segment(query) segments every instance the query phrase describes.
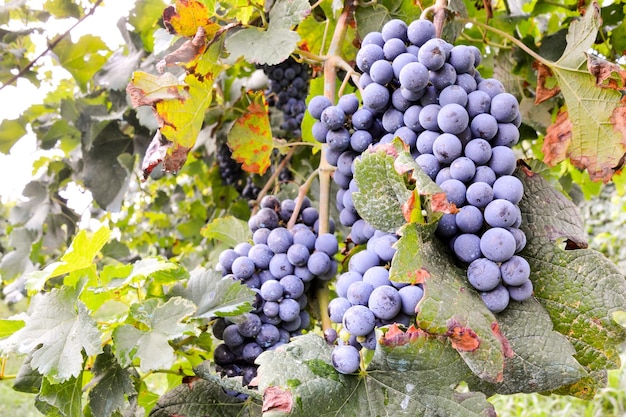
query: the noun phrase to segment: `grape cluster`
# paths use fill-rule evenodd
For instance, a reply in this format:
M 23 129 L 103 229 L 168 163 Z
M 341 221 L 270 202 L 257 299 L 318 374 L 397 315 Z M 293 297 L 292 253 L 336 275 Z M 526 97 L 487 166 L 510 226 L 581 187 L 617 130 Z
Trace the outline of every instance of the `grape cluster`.
M 253 234 L 252 243 L 245 242 L 221 252 L 217 266 L 226 279 L 239 280 L 257 293 L 257 299 L 252 312 L 230 319 L 218 318 L 213 328 L 214 335 L 224 342 L 215 348 L 214 360 L 220 372 L 227 376 L 242 376 L 243 385 L 248 385 L 256 373 L 255 359 L 265 350 L 272 349 L 289 342 L 290 337 L 297 335 L 310 324 L 310 317 L 306 310 L 308 299 L 306 294 L 311 282 L 315 279 L 328 281 L 336 275 L 338 265 L 334 257 L 338 250 L 338 242 L 333 233 L 318 234 L 319 214 L 307 198 L 303 199 L 296 223 L 290 230 L 285 227 L 295 211 L 297 201 L 286 199 L 281 202 L 274 196 L 265 196 L 260 203 L 260 210 L 249 219 L 249 228 Z
M 308 94 L 308 82 L 310 77 L 309 66 L 298 62 L 291 57 L 276 65 L 265 65 L 261 67 L 269 80 L 269 89 L 265 92 L 270 109 L 275 108 L 279 110 L 282 114 L 283 118 L 280 128 L 284 133 L 287 138 L 297 138 L 301 136 L 301 131 L 300 127 L 303 119 L 306 108 L 305 100 Z
M 235 188 L 243 198 L 250 200 L 255 200 L 258 196 L 260 189 L 254 182 L 251 175 L 242 170 L 241 165 L 232 158 L 232 153 L 227 144 L 224 143 L 219 145 L 216 154 L 216 158 L 219 172 L 224 184 Z
M 338 277 L 335 287 L 338 297 L 331 300 L 328 306 L 329 315 L 332 322 L 342 324 L 331 358 L 334 367 L 341 373 L 354 373 L 360 366 L 360 348 L 375 349 L 376 345 L 375 328 L 394 323 L 402 324 L 408 327 L 415 316 L 416 307 L 423 295 L 423 288 L 420 284 L 414 285 L 390 281 L 388 267 L 396 250 L 393 246 L 398 239 L 396 235 L 375 230 L 361 219 L 354 224 L 358 228 L 363 228 L 359 231 L 367 241 L 365 249 L 356 253 L 350 258 L 347 271 Z
M 522 182 L 512 175 L 516 167 L 516 157 L 511 147 L 518 142 L 521 119 L 518 102 L 514 96 L 506 92 L 501 82 L 492 78 L 482 78 L 476 68 L 481 62 L 481 52 L 474 46 L 452 45 L 436 37 L 433 22 L 418 19 L 408 25 L 401 20 L 395 19 L 386 23 L 380 32 L 371 32 L 365 36 L 356 57 L 356 65 L 362 73 L 359 82 L 362 92 L 362 106 L 354 95 L 342 96 L 335 106 L 322 96 L 315 97 L 309 102 L 308 110 L 317 121 L 313 126 L 313 136 L 319 141 L 328 145 L 327 161 L 336 168 L 333 180 L 341 187 L 337 200 L 341 224 L 353 226 L 359 219 L 352 200 L 352 193 L 359 190 L 352 176 L 354 160 L 370 145 L 389 142 L 397 137 L 404 141 L 422 170 L 444 190 L 449 201 L 458 207 L 458 213 L 444 215 L 438 226 L 437 235 L 449 243 L 456 257 L 468 265 L 468 281 L 479 291 L 484 302 L 492 312 L 501 312 L 508 304 L 510 299 L 521 301 L 532 295 L 529 264 L 518 254 L 526 244 L 524 233 L 520 230 L 521 214 L 518 205 L 524 192 Z

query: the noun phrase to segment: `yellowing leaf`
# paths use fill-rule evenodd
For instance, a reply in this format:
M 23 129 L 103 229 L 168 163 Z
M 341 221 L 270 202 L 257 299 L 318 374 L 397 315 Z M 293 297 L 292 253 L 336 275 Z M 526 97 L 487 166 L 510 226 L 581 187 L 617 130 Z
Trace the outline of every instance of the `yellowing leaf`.
M 164 24 L 170 33 L 176 33 L 185 36 L 193 36 L 199 27 L 203 27 L 207 31 L 207 36 L 212 37 L 221 26 L 209 20 L 210 16 L 209 11 L 204 4 L 194 0 L 177 0 L 175 6 L 170 6 L 165 9 L 163 13 Z
M 152 105 L 159 101 L 170 99 L 183 100 L 189 98 L 189 94 L 186 90 L 186 85 L 182 83 L 171 73 L 166 73 L 159 75 L 150 74 L 142 71 L 135 71 L 131 81 L 127 86 L 126 90 L 130 97 L 133 106 L 137 107 L 145 105 Z
M 248 93 L 247 97 L 250 101 L 245 113 L 236 120 L 228 135 L 228 144 L 232 151 L 232 155 L 235 160 L 242 164 L 242 168 L 246 171 L 261 174 L 263 174 L 270 165 L 270 158 L 273 148 L 273 141 L 268 114 L 268 108 L 262 90 L 255 93 Z

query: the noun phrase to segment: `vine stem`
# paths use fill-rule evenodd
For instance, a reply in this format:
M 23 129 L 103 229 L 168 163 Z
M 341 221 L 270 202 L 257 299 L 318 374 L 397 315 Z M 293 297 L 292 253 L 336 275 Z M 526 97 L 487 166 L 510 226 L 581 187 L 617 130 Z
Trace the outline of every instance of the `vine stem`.
M 95 11 L 104 0 L 97 0 L 89 11 L 76 22 L 68 29 L 62 34 L 56 37 L 53 41 L 49 42 L 47 47 L 45 50 L 32 60 L 16 74 L 12 77 L 7 82 L 0 86 L 0 90 L 4 89 L 6 86 L 10 85 L 25 74 L 27 71 L 35 65 L 37 61 L 50 52 L 66 37 L 70 34 L 72 30 L 85 20 L 88 17 L 94 14 Z
M 424 9 L 420 15 L 420 19 L 428 19 L 431 14 L 433 17 L 433 22 L 435 26 L 436 32 L 436 37 L 441 37 L 442 31 L 447 16 L 447 12 L 448 0 L 437 0 L 434 4 Z
M 259 193 L 257 197 L 256 204 L 255 204 L 257 208 L 260 207 L 260 203 L 261 199 L 265 196 L 271 187 L 274 182 L 278 177 L 282 171 L 287 165 L 294 154 L 298 148 L 293 146 L 285 156 Z

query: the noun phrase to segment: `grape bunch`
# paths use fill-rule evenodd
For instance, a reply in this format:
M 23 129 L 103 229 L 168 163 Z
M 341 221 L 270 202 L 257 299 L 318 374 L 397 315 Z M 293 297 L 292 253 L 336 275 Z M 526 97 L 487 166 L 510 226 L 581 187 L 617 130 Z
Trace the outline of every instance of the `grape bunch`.
M 224 342 L 215 348 L 214 360 L 222 376 L 242 376 L 242 384 L 247 386 L 256 374 L 255 358 L 265 350 L 272 349 L 289 342 L 290 338 L 310 326 L 310 317 L 306 310 L 308 301 L 307 290 L 314 279 L 328 281 L 335 276 L 338 266 L 334 257 L 338 250 L 338 242 L 333 233 L 319 234 L 319 212 L 311 204 L 308 198 L 303 199 L 295 226 L 289 229 L 285 227 L 295 211 L 297 201 L 289 199 L 281 201 L 274 196 L 265 196 L 261 201 L 259 211 L 249 219 L 249 228 L 253 234 L 252 243 L 245 242 L 220 253 L 217 269 L 222 271 L 224 279 L 239 280 L 257 293 L 256 302 L 252 312 L 233 318 L 218 318 L 213 328 L 214 335 Z
M 352 95 L 342 96 L 336 106 L 324 97 L 315 97 L 309 102 L 308 110 L 317 121 L 313 126 L 313 136 L 319 141 L 328 145 L 327 160 L 336 167 L 333 180 L 342 188 L 336 198 L 342 224 L 352 227 L 359 218 L 352 202 L 352 193 L 359 191 L 352 177 L 354 160 L 371 144 L 386 143 L 397 137 L 404 141 L 422 170 L 443 189 L 449 201 L 457 206 L 458 213 L 444 215 L 438 226 L 437 235 L 448 243 L 458 259 L 467 265 L 467 274 L 470 284 L 478 290 L 487 307 L 493 312 L 503 311 L 511 299 L 521 301 L 531 296 L 533 290 L 528 262 L 518 254 L 526 245 L 526 237 L 520 227 L 522 218 L 518 205 L 524 193 L 522 182 L 512 175 L 518 161 L 512 148 L 519 140 L 520 113 L 518 99 L 506 92 L 502 83 L 493 78 L 483 78 L 475 68 L 481 63 L 481 53 L 475 46 L 453 45 L 436 37 L 434 24 L 427 20 L 416 20 L 408 25 L 397 18 L 386 23 L 380 32 L 371 32 L 365 36 L 356 57 L 356 65 L 362 73 L 359 81 L 363 105 Z
M 348 271 L 343 273 L 338 277 L 335 287 L 338 297 L 331 300 L 328 306 L 329 315 L 332 322 L 341 324 L 341 329 L 338 334 L 337 341 L 332 353 L 331 359 L 334 366 L 339 372 L 347 374 L 355 372 L 360 366 L 360 348 L 375 349 L 376 345 L 375 328 L 394 323 L 398 323 L 408 327 L 416 314 L 416 307 L 423 295 L 423 288 L 421 284 L 414 285 L 390 281 L 388 267 L 396 250 L 393 246 L 398 239 L 396 235 L 379 231 L 366 224 L 363 227 L 363 234 L 367 241 L 365 249 L 354 254 L 349 260 Z
M 254 182 L 252 176 L 244 171 L 239 163 L 232 158 L 232 153 L 227 144 L 224 143 L 219 145 L 216 153 L 216 157 L 218 168 L 223 184 L 234 187 L 244 199 L 255 200 L 258 196 L 260 189 Z
M 310 77 L 309 66 L 298 62 L 290 56 L 288 59 L 276 65 L 262 65 L 262 69 L 269 79 L 269 88 L 265 93 L 271 113 L 272 107 L 282 112 L 283 120 L 279 128 L 284 132 L 284 136 L 288 138 L 297 138 L 301 136 L 301 131 L 300 127 L 303 119 L 306 108 L 305 100 L 308 94 L 308 82 Z

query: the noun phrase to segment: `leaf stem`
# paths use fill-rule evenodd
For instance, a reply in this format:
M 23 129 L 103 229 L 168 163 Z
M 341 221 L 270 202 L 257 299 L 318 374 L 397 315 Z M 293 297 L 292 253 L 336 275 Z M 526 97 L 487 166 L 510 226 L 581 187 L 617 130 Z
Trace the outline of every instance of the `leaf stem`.
M 273 173 L 259 193 L 256 202 L 256 206 L 260 208 L 260 202 L 263 197 L 267 194 L 272 185 L 276 179 L 285 168 L 289 162 L 291 158 L 297 149 L 297 147 L 293 147 L 286 155 Z M 304 142 L 301 144 L 305 144 Z
M 299 187 L 298 198 L 294 211 L 288 223 L 287 228 L 290 229 L 294 226 L 300 213 L 300 210 L 303 203 L 304 198 L 307 195 L 312 183 L 319 174 L 319 169 L 312 172 L 305 182 Z
M 534 51 L 527 46 L 521 41 L 510 34 L 493 27 L 487 24 L 478 21 L 474 19 L 466 18 L 457 18 L 456 20 L 462 23 L 475 25 L 481 28 L 494 33 L 510 41 L 529 55 L 542 64 L 550 67 L 554 67 L 555 65 L 553 62 L 549 61 L 542 57 Z
M 92 15 L 98 7 L 104 0 L 97 0 L 89 11 L 83 16 L 79 19 L 68 29 L 63 33 L 50 42 L 48 44 L 47 48 L 31 61 L 16 74 L 12 77 L 6 82 L 0 86 L 0 90 L 11 84 L 21 77 L 35 65 L 37 61 L 50 52 L 66 37 L 70 34 L 70 32 L 87 18 Z

